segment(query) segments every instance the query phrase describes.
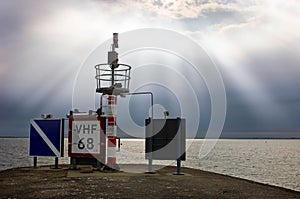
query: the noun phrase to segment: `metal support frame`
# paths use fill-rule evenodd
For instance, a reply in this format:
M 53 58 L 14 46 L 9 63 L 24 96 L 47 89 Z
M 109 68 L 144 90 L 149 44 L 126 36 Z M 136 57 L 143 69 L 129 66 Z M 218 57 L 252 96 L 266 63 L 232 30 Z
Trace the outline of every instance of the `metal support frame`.
M 125 93 L 121 93 L 120 96 L 122 97 L 126 97 L 126 95 L 150 95 L 151 97 L 151 116 L 152 120 L 154 116 L 153 105 L 153 93 L 148 91 L 149 92 L 139 92 Z M 151 152 L 148 157 L 148 172 L 146 173 L 154 173 L 153 170 L 152 164 L 153 162 L 152 156 L 152 152 Z M 150 125 L 151 133 L 153 130 L 153 123 L 151 120 Z
M 177 143 L 177 153 L 178 157 L 177 160 L 177 164 L 176 173 L 173 175 L 185 175 L 181 173 L 181 158 L 182 154 L 180 153 L 181 151 L 181 130 L 180 133 L 177 133 L 178 138 L 176 139 L 178 140 Z M 179 125 L 178 132 L 180 127 Z M 176 118 L 179 119 L 181 118 Z M 180 125 L 182 125 L 181 123 Z

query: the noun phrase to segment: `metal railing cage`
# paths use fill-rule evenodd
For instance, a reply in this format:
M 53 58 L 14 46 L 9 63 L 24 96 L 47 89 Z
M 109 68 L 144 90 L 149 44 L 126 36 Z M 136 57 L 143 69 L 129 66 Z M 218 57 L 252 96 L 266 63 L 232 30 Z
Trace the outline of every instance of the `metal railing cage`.
M 113 69 L 112 71 L 111 65 L 107 64 L 99 64 L 95 66 L 96 71 L 96 75 L 95 77 L 97 84 L 96 92 L 112 95 L 112 94 L 117 95 L 121 93 L 128 93 L 129 91 L 130 74 L 131 66 L 124 64 L 118 64 L 118 67 Z

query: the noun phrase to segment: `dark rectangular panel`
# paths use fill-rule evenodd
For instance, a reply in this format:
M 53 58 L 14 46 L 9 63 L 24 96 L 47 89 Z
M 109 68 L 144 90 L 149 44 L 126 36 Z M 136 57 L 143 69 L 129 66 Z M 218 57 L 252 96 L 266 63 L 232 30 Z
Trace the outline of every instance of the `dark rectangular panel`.
M 146 119 L 146 153 L 152 152 L 152 158 L 162 160 L 175 160 L 179 158 L 182 160 L 185 160 L 186 135 L 185 134 L 185 119 L 178 118 L 176 119 L 152 119 L 154 120 Z

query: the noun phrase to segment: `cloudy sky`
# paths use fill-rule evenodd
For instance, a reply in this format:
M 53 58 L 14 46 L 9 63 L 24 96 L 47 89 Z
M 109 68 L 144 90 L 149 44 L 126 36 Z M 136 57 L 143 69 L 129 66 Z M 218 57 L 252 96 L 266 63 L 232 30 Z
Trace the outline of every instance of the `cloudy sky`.
M 122 33 L 142 28 L 162 28 L 178 32 L 198 43 L 207 53 L 216 65 L 222 76 L 226 90 L 227 102 L 227 114 L 222 136 L 227 137 L 300 137 L 300 65 L 300 2 L 296 0 L 186 0 L 179 1 L 171 0 L 156 0 L 98 1 L 94 0 L 86 1 L 25 1 L 1 0 L 0 6 L 0 135 L 12 136 L 19 135 L 28 136 L 28 124 L 30 118 L 39 117 L 41 113 L 52 113 L 58 117 L 64 117 L 72 107 L 72 91 L 77 72 L 82 64 L 92 51 L 103 42 L 110 38 L 113 32 Z M 205 117 L 200 123 L 204 132 L 208 122 L 209 117 Z

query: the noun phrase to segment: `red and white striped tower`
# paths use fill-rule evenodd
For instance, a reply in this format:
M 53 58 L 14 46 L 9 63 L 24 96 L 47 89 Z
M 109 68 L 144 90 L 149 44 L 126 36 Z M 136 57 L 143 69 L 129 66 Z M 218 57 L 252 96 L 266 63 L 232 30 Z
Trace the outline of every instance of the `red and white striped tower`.
M 107 147 L 107 165 L 112 168 L 115 168 L 116 166 L 116 150 L 117 132 L 116 117 L 117 117 L 116 113 L 117 97 L 118 96 L 113 95 L 109 95 L 108 98 L 108 104 L 107 109 L 108 119 L 107 130 L 106 132 L 108 140 Z
M 108 52 L 108 62 L 103 64 L 98 64 L 95 66 L 96 72 L 97 89 L 96 90 L 97 93 L 102 93 L 100 101 L 101 107 L 96 111 L 100 117 L 102 113 L 102 96 L 108 96 L 107 105 L 107 121 L 108 119 L 106 130 L 107 143 L 106 156 L 106 163 L 108 167 L 118 170 L 119 168 L 116 162 L 116 148 L 117 136 L 116 115 L 117 95 L 129 92 L 129 86 L 130 74 L 131 66 L 124 64 L 118 64 L 118 54 L 114 49 L 119 47 L 118 42 L 118 33 L 113 33 L 113 43 L 111 46 L 111 51 Z

